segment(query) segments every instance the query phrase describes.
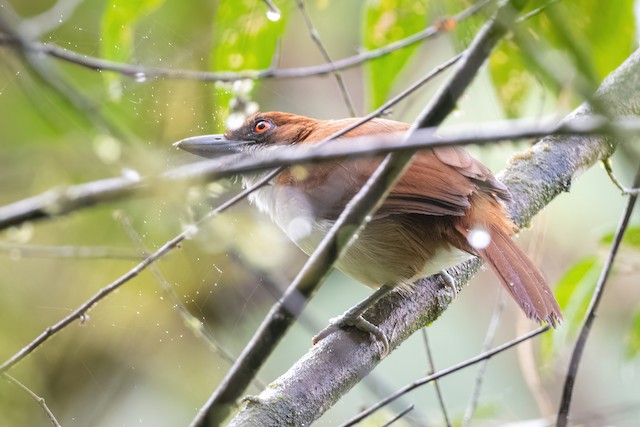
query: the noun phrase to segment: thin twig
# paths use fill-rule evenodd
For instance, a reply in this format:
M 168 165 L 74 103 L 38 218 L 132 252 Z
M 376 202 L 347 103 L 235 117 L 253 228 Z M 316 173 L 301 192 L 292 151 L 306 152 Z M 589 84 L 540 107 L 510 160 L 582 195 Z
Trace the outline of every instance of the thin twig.
M 281 14 L 281 13 L 278 7 L 274 4 L 272 0 L 263 0 L 263 1 L 271 13 L 275 14 L 274 15 L 279 17 Z
M 439 381 L 434 380 L 434 386 L 439 405 L 442 413 L 445 424 L 447 427 L 451 427 L 451 424 L 447 409 L 444 400 Z M 431 375 L 435 373 L 435 365 L 431 349 L 429 342 L 428 335 L 426 327 L 421 329 L 426 352 L 429 369 L 428 370 L 428 375 Z
M 332 73 L 336 80 L 341 94 L 349 113 L 349 115 L 353 117 L 357 115 L 354 105 L 343 78 L 342 74 L 335 68 L 334 63 L 328 51 L 322 42 L 319 33 L 315 27 L 305 6 L 303 0 L 296 0 L 298 7 L 300 10 L 312 39 L 317 46 L 327 64 L 331 65 L 333 69 Z
M 566 427 L 568 424 L 568 416 L 573 393 L 574 386 L 579 366 L 589 334 L 596 318 L 600 302 L 616 256 L 636 203 L 638 196 L 637 194 L 631 194 L 628 198 L 626 206 L 617 229 L 606 261 L 598 281 L 582 326 L 574 347 L 565 380 L 562 397 L 559 408 L 557 422 L 557 427 Z M 639 168 L 634 179 L 633 188 L 640 186 L 640 168 Z
M 549 0 L 548 2 L 541 6 L 523 15 L 517 19 L 516 18 L 516 23 L 521 23 L 533 17 L 534 17 L 543 12 L 549 7 L 556 3 L 557 3 L 561 0 Z
M 101 300 L 135 277 L 150 265 L 165 254 L 178 247 L 181 242 L 190 237 L 198 230 L 199 226 L 212 217 L 224 211 L 246 197 L 248 193 L 265 184 L 274 176 L 270 174 L 261 180 L 253 187 L 240 193 L 210 212 L 205 216 L 172 239 L 168 241 L 155 252 L 125 274 L 99 291 L 77 308 L 70 314 L 55 324 L 49 327 L 23 348 L 3 363 L 0 367 L 0 373 L 5 372 L 23 359 L 54 335 L 76 320 L 83 319 L 88 311 Z
M 5 253 L 14 258 L 30 257 L 39 258 L 71 258 L 94 259 L 113 259 L 129 261 L 142 259 L 143 258 L 132 251 L 120 248 L 103 247 L 95 246 L 53 246 L 22 244 L 17 244 L 0 242 L 0 253 Z
M 389 403 L 403 395 L 417 388 L 430 382 L 477 363 L 490 358 L 521 343 L 549 330 L 549 325 L 537 329 L 484 353 L 478 355 L 465 361 L 413 382 L 401 388 L 393 394 L 389 396 L 363 411 L 339 427 L 346 427 L 354 425 Z
M 442 34 L 446 29 L 436 25 L 432 25 L 424 30 L 378 49 L 362 52 L 356 55 L 335 61 L 331 64 L 322 64 L 315 66 L 280 69 L 268 69 L 256 71 L 232 72 L 211 72 L 144 66 L 115 62 L 78 53 L 61 47 L 52 43 L 43 43 L 25 40 L 17 47 L 31 52 L 44 54 L 93 70 L 116 72 L 131 78 L 142 75 L 150 79 L 160 78 L 173 79 L 187 79 L 203 81 L 225 81 L 230 82 L 246 79 L 285 79 L 309 77 L 329 74 L 335 71 L 354 67 L 361 64 Z M 456 22 L 466 19 L 480 12 L 492 0 L 485 0 L 477 3 L 452 18 Z M 0 44 L 16 46 L 17 41 L 12 35 L 0 33 Z
M 415 408 L 415 407 L 414 403 L 398 414 L 390 420 L 381 426 L 382 427 L 388 427 L 390 426 L 410 412 Z
M 394 152 L 403 152 L 449 145 L 488 144 L 500 141 L 554 135 L 565 135 L 588 136 L 609 134 L 611 125 L 624 132 L 637 133 L 640 129 L 640 120 L 610 124 L 597 117 L 590 116 L 560 123 L 523 124 L 517 121 L 505 121 L 464 126 L 443 130 L 436 136 L 434 127 L 420 130 L 402 144 L 398 144 L 399 136 L 391 134 L 355 138 L 348 144 L 335 144 L 323 146 L 314 144 L 302 147 L 280 147 L 269 152 L 268 156 L 261 155 L 247 156 L 231 156 L 227 158 L 206 160 L 175 168 L 160 175 L 139 179 L 124 177 L 109 178 L 68 187 L 52 189 L 40 194 L 0 207 L 0 230 L 29 221 L 55 218 L 102 203 L 113 202 L 153 194 L 159 187 L 166 190 L 167 184 L 188 182 L 197 183 L 210 181 L 243 173 L 271 169 L 284 166 L 350 158 L 366 155 L 378 155 Z
M 623 195 L 638 195 L 640 191 L 640 188 L 625 188 L 624 186 L 618 179 L 613 172 L 612 167 L 611 158 L 607 158 L 602 161 L 602 163 L 610 179 L 617 188 L 620 189 Z
M 221 358 L 232 364 L 235 358 L 213 335 L 203 324 L 199 319 L 192 315 L 161 272 L 156 263 L 150 266 L 151 272 L 162 289 L 170 302 L 172 307 L 176 309 L 182 318 L 185 326 L 191 330 L 194 335 L 206 343 L 210 349 L 221 356 Z M 130 238 L 136 245 L 143 257 L 147 258 L 150 254 L 140 236 L 133 227 L 129 218 L 122 212 L 117 212 L 115 218 L 119 221 Z M 262 387 L 266 385 L 256 378 L 256 384 Z
M 26 393 L 34 400 L 38 403 L 38 404 L 43 410 L 53 426 L 57 427 L 61 427 L 55 416 L 46 403 L 44 398 L 41 397 L 36 394 L 29 388 L 25 385 L 9 374 L 4 371 L 1 375 L 6 379 L 13 384 L 17 386 Z
M 488 358 L 479 364 L 478 371 L 475 378 L 474 387 L 467 407 L 465 411 L 461 425 L 462 427 L 466 427 L 470 425 L 479 400 L 481 388 L 488 363 Z M 505 293 L 501 286 L 498 292 L 498 296 L 494 310 L 489 324 L 487 330 L 481 351 L 485 352 L 489 350 L 493 344 L 501 316 L 504 310 L 505 304 Z

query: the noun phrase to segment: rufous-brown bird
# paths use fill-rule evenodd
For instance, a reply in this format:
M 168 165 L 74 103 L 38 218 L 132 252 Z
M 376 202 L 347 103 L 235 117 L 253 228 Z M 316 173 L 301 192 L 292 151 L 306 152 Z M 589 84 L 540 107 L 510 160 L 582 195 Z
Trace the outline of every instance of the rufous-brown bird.
M 451 284 L 451 278 L 443 270 L 475 255 L 481 257 L 495 273 L 504 287 L 529 318 L 556 326 L 562 319 L 561 310 L 541 273 L 511 238 L 517 229 L 508 216 L 503 203 L 512 200 L 509 191 L 486 167 L 462 148 L 453 146 L 423 150 L 415 154 L 409 167 L 372 218 L 335 266 L 343 272 L 377 291 L 370 297 L 332 322 L 331 326 L 317 336 L 314 343 L 338 327 L 352 325 L 375 334 L 383 343 L 383 356 L 388 350 L 388 341 L 379 329 L 361 317 L 369 306 L 387 292 L 397 286 L 407 287 L 420 278 L 441 272 L 446 283 Z M 305 253 L 311 254 L 351 199 L 380 164 L 380 159 L 360 158 L 335 161 L 307 166 L 303 170 L 285 169 L 266 185 L 250 194 L 250 201 L 269 216 Z M 223 135 L 198 136 L 178 142 L 175 146 L 205 157 L 215 157 L 225 153 L 241 152 L 250 153 L 276 146 L 296 145 L 323 141 L 332 134 L 354 123 L 358 119 L 322 120 L 281 112 L 256 113 L 247 119 L 242 126 Z M 407 123 L 375 118 L 348 132 L 340 141 L 349 144 L 349 137 L 405 132 L 411 127 Z M 249 186 L 258 181 L 264 173 L 243 176 L 244 185 Z

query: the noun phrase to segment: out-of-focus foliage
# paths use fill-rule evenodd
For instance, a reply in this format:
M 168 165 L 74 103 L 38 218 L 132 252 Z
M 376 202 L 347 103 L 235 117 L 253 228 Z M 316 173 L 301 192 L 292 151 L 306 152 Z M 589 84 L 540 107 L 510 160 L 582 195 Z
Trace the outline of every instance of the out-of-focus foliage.
M 456 23 L 453 31 L 449 32 L 451 42 L 457 51 L 461 51 L 467 48 L 469 44 L 476 35 L 478 30 L 483 26 L 491 15 L 494 4 L 488 1 L 487 5 L 474 15 Z M 473 0 L 434 0 L 432 10 L 442 15 L 450 17 L 455 16 L 460 12 L 480 3 Z M 444 25 L 447 25 L 447 21 L 443 21 Z
M 640 310 L 638 310 L 634 316 L 626 336 L 627 353 L 626 354 L 628 358 L 636 358 L 640 353 Z
M 101 53 L 104 58 L 118 62 L 135 62 L 134 54 L 135 30 L 137 21 L 160 7 L 165 0 L 135 0 L 124 2 L 114 0 L 108 2 L 102 19 L 102 36 Z M 122 91 L 120 74 L 106 73 L 105 78 L 108 85 L 108 91 L 111 98 L 119 101 Z M 144 74 L 134 77 L 138 80 L 145 81 Z
M 560 64 L 552 58 L 556 55 L 561 55 L 576 67 L 578 74 L 569 72 L 568 79 L 585 79 L 593 87 L 610 72 L 618 66 L 633 51 L 635 44 L 634 39 L 635 29 L 634 0 L 622 0 L 614 2 L 605 2 L 598 0 L 568 0 L 564 1 L 529 2 L 529 12 L 542 7 L 542 11 L 519 25 L 518 30 L 528 34 L 537 45 L 558 49 L 555 53 L 549 52 L 546 62 L 533 67 L 524 65 L 530 58 L 523 58 L 522 52 L 509 40 L 503 41 L 491 57 L 490 66 L 491 75 L 496 86 L 497 93 L 508 117 L 517 117 L 522 111 L 523 105 L 531 91 L 534 78 L 544 82 L 549 76 L 536 76 L 536 67 L 552 67 Z M 565 89 L 557 84 L 551 88 Z M 565 74 L 565 69 L 558 74 Z
M 563 313 L 564 321 L 560 329 L 553 334 L 547 334 L 542 337 L 543 347 L 543 355 L 547 358 L 551 357 L 553 349 L 561 348 L 574 337 L 583 319 L 590 301 L 592 293 L 599 275 L 602 266 L 596 256 L 589 256 L 579 261 L 569 268 L 555 285 L 554 292 Z
M 273 65 L 274 55 L 277 51 L 289 14 L 290 1 L 282 2 L 281 14 L 277 14 L 269 10 L 265 11 L 264 2 L 260 0 L 243 0 L 235 2 L 220 2 L 217 7 L 213 28 L 212 47 L 210 63 L 210 69 L 216 71 L 229 71 L 264 70 Z M 219 111 L 218 124 L 220 130 L 224 130 L 226 124 L 222 119 L 228 115 L 229 103 L 235 96 L 236 105 L 231 106 L 233 111 L 239 116 L 234 120 L 230 120 L 233 127 L 240 126 L 243 118 L 255 112 L 255 108 L 250 105 L 237 105 L 239 103 L 245 104 L 247 98 L 253 90 L 253 85 L 246 82 L 237 84 L 223 83 L 218 84 L 215 94 L 217 111 Z
M 427 27 L 428 2 L 411 0 L 370 0 L 366 2 L 363 30 L 363 46 L 370 51 L 387 45 L 395 41 L 405 38 Z M 369 98 L 369 109 L 376 109 L 386 101 L 399 73 L 406 64 L 419 45 L 416 44 L 412 46 L 367 63 L 365 67 L 367 78 L 367 91 Z
M 64 426 L 187 425 L 231 364 L 193 331 L 202 327 L 234 357 L 241 351 L 274 301 L 296 273 L 305 258 L 267 219 L 243 203 L 203 225 L 180 247 L 153 265 L 195 319 L 185 320 L 150 268 L 91 309 L 82 324 L 75 322 L 9 371 L 43 398 Z M 11 46 L 0 45 L 0 207 L 48 191 L 63 194 L 67 186 L 117 176 L 149 176 L 197 159 L 174 149 L 171 144 L 184 137 L 219 131 L 232 98 L 268 109 L 278 109 L 323 118 L 341 118 L 345 109 L 332 75 L 221 84 L 192 80 L 159 79 L 94 70 L 40 54 L 32 57 L 63 88 L 55 91 Z M 45 221 L 31 222 L 0 232 L 0 363 L 134 266 L 144 250 L 152 252 L 240 189 L 233 178 L 198 187 L 167 187 L 146 198 L 104 203 Z M 143 66 L 231 72 L 320 65 L 323 61 L 293 1 L 274 0 L 283 13 L 278 21 L 269 21 L 263 0 L 127 1 L 129 0 L 78 1 L 74 10 L 55 14 L 50 30 L 34 40 L 55 44 L 79 54 Z M 565 324 L 555 332 L 556 354 L 567 352 L 600 268 L 595 255 L 602 231 L 614 228 L 624 199 L 611 185 L 604 172 L 594 167 L 546 209 L 521 242 L 538 241 L 539 265 L 551 282 L 570 270 L 559 283 L 558 295 L 565 312 Z M 337 60 L 415 33 L 470 6 L 471 0 L 380 1 L 305 0 L 306 5 L 329 52 Z M 619 381 L 619 361 L 637 353 L 637 311 L 638 307 L 637 274 L 631 267 L 611 281 L 592 337 L 594 357 L 586 357 L 576 415 L 592 412 L 605 393 L 604 409 L 639 393 L 636 379 Z M 388 98 L 391 93 L 467 46 L 489 12 L 457 24 L 454 32 L 343 72 L 343 77 L 362 115 Z M 468 92 L 447 124 L 501 118 L 497 93 L 512 116 L 527 117 L 557 113 L 555 94 L 529 90 L 537 71 L 512 48 L 497 67 L 502 47 Z M 494 276 L 481 274 L 429 330 L 437 370 L 479 353 L 498 287 Z M 310 338 L 329 321 L 371 292 L 336 273 L 321 289 L 259 375 L 264 383 L 272 381 L 309 348 Z M 618 64 L 632 42 L 633 26 L 627 2 L 588 2 L 576 13 L 577 1 L 569 2 L 571 32 L 587 26 L 589 37 L 580 37 L 599 77 Z M 376 385 L 360 384 L 317 423 L 335 426 L 354 414 L 354 410 L 425 374 L 427 368 L 421 336 L 409 339 L 370 375 Z M 499 356 L 500 370 L 490 360 L 477 418 L 501 422 L 541 417 L 513 352 Z M 49 425 L 37 403 L 8 382 L 0 380 L 0 426 Z M 453 420 L 460 420 L 476 374 L 471 368 L 440 382 Z M 51 10 L 54 0 L 9 0 L 0 12 L 16 29 Z M 442 423 L 433 389 L 426 386 L 406 398 L 419 403 L 405 419 L 409 425 Z M 570 49 L 548 31 L 554 24 L 542 14 L 520 25 L 539 29 L 541 54 L 553 45 L 556 53 L 571 58 Z M 391 118 L 411 122 L 439 87 L 432 83 L 393 110 Z M 503 145 L 475 151 L 498 170 L 517 147 Z M 516 311 L 510 301 L 495 342 L 504 342 L 515 335 Z M 558 394 L 556 376 L 541 379 L 551 396 Z M 564 358 L 546 359 L 555 373 L 565 370 Z M 115 249 L 113 257 L 86 257 L 92 250 Z M 637 247 L 639 230 L 634 227 L 624 241 Z M 591 52 L 597 28 L 602 23 L 601 44 Z M 68 95 L 78 95 L 89 104 L 74 106 Z M 386 420 L 409 405 L 388 408 Z M 120 215 L 130 220 L 133 233 L 121 225 Z M 89 248 L 67 257 L 68 248 Z M 19 20 L 9 18 L 8 7 L 14 8 Z M 566 72 L 578 74 L 567 59 Z M 630 174 L 624 162 L 619 175 Z
M 622 244 L 633 248 L 637 250 L 640 249 L 640 226 L 630 226 L 626 231 L 622 239 Z M 613 232 L 606 235 L 601 239 L 601 243 L 605 244 L 609 244 L 613 242 L 614 234 Z

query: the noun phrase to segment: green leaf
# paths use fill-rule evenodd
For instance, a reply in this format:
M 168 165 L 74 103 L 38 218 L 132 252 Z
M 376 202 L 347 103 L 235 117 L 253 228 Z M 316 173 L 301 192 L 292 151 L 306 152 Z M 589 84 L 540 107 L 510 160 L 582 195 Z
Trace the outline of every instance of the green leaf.
M 632 323 L 626 335 L 626 355 L 629 359 L 637 357 L 640 353 L 640 310 L 634 316 Z
M 528 72 L 516 46 L 510 41 L 502 41 L 489 60 L 489 70 L 499 99 L 503 106 L 506 116 L 510 118 L 515 118 L 519 116 L 524 102 L 535 80 L 532 75 Z
M 633 247 L 635 249 L 640 249 L 640 226 L 633 226 L 635 227 L 630 227 L 626 230 L 622 240 L 622 244 Z M 615 232 L 612 232 L 602 237 L 601 242 L 603 244 L 612 244 Z
M 572 40 L 581 49 L 577 54 L 587 56 L 588 66 L 594 68 L 597 78 L 601 79 L 622 63 L 633 51 L 635 30 L 634 0 L 618 0 L 614 2 L 607 2 L 599 0 L 573 0 L 558 2 L 548 9 L 546 13 L 541 14 L 537 22 L 540 29 L 547 27 L 550 31 L 550 41 L 557 47 L 563 50 L 568 50 L 567 42 L 564 36 L 565 33 L 572 36 Z M 581 71 L 587 75 L 592 71 L 582 69 Z M 559 25 L 550 25 L 556 21 L 560 20 Z M 576 60 L 576 64 L 580 64 L 580 60 Z
M 412 0 L 369 0 L 365 8 L 362 40 L 364 48 L 371 50 L 377 49 L 390 43 L 409 36 L 425 28 L 427 24 L 428 2 Z M 365 66 L 365 71 L 370 109 L 377 108 L 386 101 L 399 73 L 406 64 L 416 49 L 416 44 L 368 62 Z
M 604 2 L 600 0 L 565 0 L 552 4 L 540 13 L 519 24 L 520 29 L 528 33 L 536 40 L 540 40 L 539 45 L 543 48 L 547 46 L 557 49 L 565 56 L 571 58 L 574 65 L 588 80 L 600 80 L 624 61 L 631 53 L 635 45 L 635 24 L 633 8 L 634 0 L 622 0 L 614 2 Z M 527 62 L 520 51 L 504 41 L 491 58 L 490 67 L 491 76 L 497 87 L 498 95 L 509 117 L 520 115 L 523 101 L 529 92 L 531 77 L 525 77 L 524 66 Z M 540 2 L 531 2 L 527 12 L 540 7 Z M 553 86 L 553 91 L 563 90 L 561 86 Z M 539 81 L 546 81 L 547 77 L 541 74 Z M 536 67 L 528 66 L 529 71 L 536 72 Z M 571 70 L 567 70 L 567 75 L 571 75 Z M 501 88 L 504 83 L 507 87 Z
M 562 277 L 555 286 L 554 293 L 563 312 L 564 320 L 562 326 L 552 334 L 544 334 L 542 338 L 542 356 L 547 359 L 553 354 L 553 350 L 560 347 L 574 336 L 582 322 L 590 301 L 601 270 L 601 265 L 597 256 L 591 256 L 582 259 L 573 265 Z
M 453 36 L 452 41 L 457 52 L 459 52 L 467 48 L 476 35 L 479 29 L 484 25 L 491 14 L 494 8 L 487 4 L 477 13 L 465 19 L 455 23 L 455 28 L 448 33 Z M 438 7 L 443 9 L 445 14 L 449 17 L 452 17 L 472 6 L 476 2 L 468 0 L 448 0 L 438 2 Z
M 129 62 L 133 56 L 135 27 L 138 20 L 160 7 L 165 0 L 109 0 L 102 21 L 102 37 L 101 54 L 103 58 L 119 62 Z M 119 100 L 122 92 L 121 81 L 121 75 L 116 73 L 104 73 L 109 95 L 112 100 Z
M 241 0 L 239 1 L 224 1 L 219 3 L 215 16 L 210 61 L 210 68 L 214 71 L 236 71 L 259 70 L 271 67 L 279 38 L 284 32 L 288 15 L 288 4 L 290 0 L 277 3 L 283 13 L 275 20 L 276 16 L 267 14 L 268 10 L 262 0 Z M 221 114 L 217 115 L 218 126 L 222 124 L 222 118 L 228 113 L 228 105 L 233 96 L 230 85 L 218 84 L 215 92 L 216 96 L 216 108 Z

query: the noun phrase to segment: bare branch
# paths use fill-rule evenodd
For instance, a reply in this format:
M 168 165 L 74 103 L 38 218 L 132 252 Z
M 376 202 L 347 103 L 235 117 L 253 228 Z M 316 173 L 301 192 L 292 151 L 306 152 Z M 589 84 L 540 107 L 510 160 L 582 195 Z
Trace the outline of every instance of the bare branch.
M 446 427 L 451 427 L 451 423 L 449 415 L 445 405 L 443 393 L 442 393 L 439 381 L 434 380 L 434 386 L 439 404 Z M 428 375 L 431 375 L 435 373 L 435 365 L 432 354 L 427 332 L 426 327 L 421 329 L 423 339 L 425 346 L 429 368 Z
M 403 417 L 414 409 L 415 405 L 412 404 L 404 410 L 390 420 L 386 423 L 381 426 L 382 427 L 388 427 Z
M 1 375 L 6 379 L 13 384 L 17 386 L 26 393 L 34 400 L 35 400 L 45 413 L 54 427 L 61 427 L 55 416 L 46 403 L 44 398 L 41 397 L 36 394 L 29 388 L 25 385 L 12 376 L 4 372 Z
M 467 407 L 465 411 L 461 425 L 463 427 L 467 427 L 471 425 L 471 421 L 479 400 L 481 388 L 488 363 L 488 358 L 480 363 L 471 396 Z M 500 319 L 505 307 L 505 292 L 501 287 L 499 290 L 498 297 L 485 337 L 481 351 L 484 352 L 488 351 L 491 347 L 496 334 Z
M 232 206 L 248 195 L 250 188 L 240 193 L 210 212 L 199 221 L 189 227 L 184 231 L 160 247 L 157 251 L 150 255 L 128 272 L 116 280 L 100 290 L 71 313 L 60 321 L 46 329 L 31 342 L 0 365 L 0 373 L 5 372 L 34 351 L 50 338 L 75 321 L 85 318 L 86 314 L 93 306 L 116 290 L 120 287 L 134 278 L 155 261 L 178 246 L 183 241 L 194 234 L 200 225 L 207 220 Z M 253 187 L 258 188 L 273 177 L 269 174 Z
M 199 319 L 192 315 L 161 272 L 156 264 L 152 264 L 150 268 L 153 275 L 170 302 L 172 307 L 176 309 L 182 318 L 185 325 L 193 334 L 207 344 L 211 350 L 219 355 L 231 365 L 234 360 L 234 356 L 220 343 L 215 338 L 203 324 Z M 120 222 L 132 241 L 136 244 L 142 256 L 146 258 L 150 255 L 141 238 L 135 230 L 128 217 L 121 212 L 117 212 L 115 216 Z M 261 381 L 256 380 L 256 384 L 264 385 Z
M 334 63 L 329 53 L 320 38 L 319 32 L 317 31 L 305 6 L 303 0 L 295 0 L 302 14 L 306 25 L 310 33 L 311 38 L 317 46 L 326 62 L 333 67 L 332 73 L 336 80 L 341 94 L 349 112 L 352 117 L 357 115 L 354 105 L 341 73 L 335 68 Z
M 357 66 L 361 64 L 442 34 L 448 28 L 437 25 L 432 25 L 424 30 L 396 42 L 375 50 L 362 52 L 356 55 L 338 60 L 330 64 L 323 64 L 315 66 L 280 69 L 253 70 L 241 72 L 212 72 L 143 66 L 116 62 L 81 54 L 61 47 L 52 43 L 43 43 L 25 40 L 18 44 L 16 38 L 9 34 L 0 34 L 0 44 L 15 46 L 22 50 L 48 55 L 89 69 L 116 72 L 131 78 L 142 75 L 150 79 L 162 78 L 171 79 L 187 79 L 205 81 L 225 81 L 229 82 L 246 79 L 288 79 L 324 75 Z M 492 0 L 482 0 L 452 18 L 456 23 L 480 12 Z
M 0 253 L 5 253 L 14 258 L 30 257 L 37 258 L 72 258 L 95 259 L 115 259 L 129 261 L 138 261 L 143 258 L 133 251 L 120 248 L 103 247 L 95 246 L 48 246 L 42 245 L 20 244 L 0 242 Z
M 622 194 L 629 195 L 637 195 L 640 193 L 640 189 L 636 187 L 637 188 L 626 188 L 618 179 L 615 175 L 612 169 L 611 159 L 609 158 L 602 161 L 604 167 L 610 179 L 617 188 L 621 190 Z
M 272 151 L 268 155 L 230 156 L 221 160 L 216 159 L 201 161 L 170 170 L 161 175 L 140 179 L 125 177 L 109 178 L 68 187 L 53 189 L 41 194 L 0 207 L 0 230 L 29 221 L 55 218 L 100 204 L 147 196 L 170 184 L 207 182 L 243 173 L 271 169 L 296 164 L 315 163 L 324 161 L 384 154 L 394 152 L 410 152 L 415 150 L 449 145 L 490 144 L 501 141 L 554 135 L 558 136 L 567 135 L 581 136 L 608 135 L 613 127 L 623 133 L 637 133 L 640 129 L 640 123 L 637 119 L 621 121 L 613 124 L 594 116 L 585 116 L 569 122 L 524 124 L 520 121 L 505 121 L 459 126 L 452 130 L 446 129 L 436 134 L 434 128 L 420 129 L 400 146 L 398 135 L 384 135 L 355 138 L 348 144 L 315 144 L 302 147 L 282 147 Z M 364 118 L 370 119 L 372 114 Z
M 533 338 L 540 334 L 548 331 L 551 328 L 548 325 L 537 329 L 491 350 L 480 354 L 479 355 L 434 374 L 415 381 L 400 389 L 392 395 L 382 400 L 359 414 L 340 426 L 345 427 L 352 426 L 380 408 L 412 390 L 437 379 L 477 363 L 488 359 L 525 341 Z
M 559 427 L 566 427 L 568 424 L 568 416 L 573 393 L 574 384 L 576 379 L 579 366 L 589 334 L 595 320 L 600 302 L 616 256 L 638 198 L 638 194 L 633 194 L 628 196 L 628 201 L 615 234 L 608 257 L 603 268 L 594 292 L 582 326 L 573 350 L 568 370 L 565 379 L 564 387 L 556 424 Z M 640 168 L 639 168 L 634 179 L 633 188 L 640 186 Z

